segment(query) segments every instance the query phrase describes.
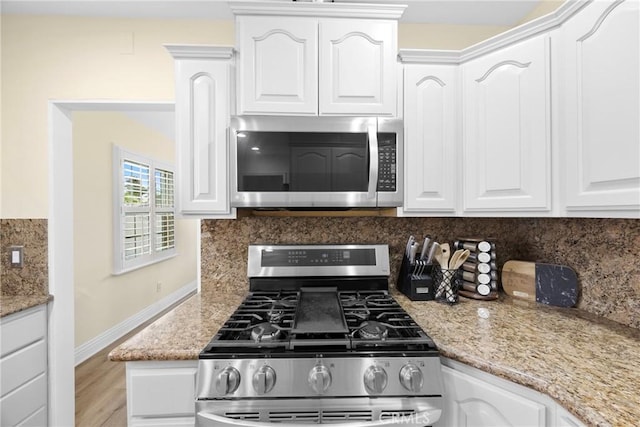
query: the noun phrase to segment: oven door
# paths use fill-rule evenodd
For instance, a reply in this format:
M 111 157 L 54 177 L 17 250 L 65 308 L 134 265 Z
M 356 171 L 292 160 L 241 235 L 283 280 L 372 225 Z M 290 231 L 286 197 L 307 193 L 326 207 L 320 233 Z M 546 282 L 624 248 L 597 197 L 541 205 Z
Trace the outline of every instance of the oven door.
M 240 116 L 232 118 L 229 134 L 231 157 L 231 203 L 233 207 L 251 207 L 266 208 L 297 207 L 304 208 L 327 207 L 345 208 L 352 207 L 376 207 L 378 203 L 379 174 L 378 119 L 374 117 L 365 118 L 359 117 L 271 117 Z M 389 202 L 389 194 L 383 198 L 385 206 L 400 205 L 402 200 Z M 391 167 L 384 164 L 383 179 L 388 179 Z M 393 164 L 394 187 L 399 180 L 395 179 L 397 167 Z M 397 156 L 394 145 L 393 149 L 385 148 Z M 385 142 L 390 138 L 395 139 L 395 135 L 385 137 Z M 401 196 L 401 192 L 392 192 Z
M 196 401 L 196 427 L 298 427 L 306 425 L 326 425 L 332 427 L 377 427 L 386 426 L 423 427 L 433 425 L 441 418 L 443 401 L 441 397 L 400 397 L 396 398 L 344 398 L 298 399 L 240 400 Z

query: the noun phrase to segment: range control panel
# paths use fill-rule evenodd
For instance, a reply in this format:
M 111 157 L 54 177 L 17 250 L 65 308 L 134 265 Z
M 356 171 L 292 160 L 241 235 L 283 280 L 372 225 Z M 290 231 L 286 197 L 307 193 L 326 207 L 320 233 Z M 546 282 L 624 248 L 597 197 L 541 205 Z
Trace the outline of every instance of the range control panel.
M 346 245 L 342 244 L 330 245 L 250 245 L 248 250 L 247 269 L 248 278 L 265 277 L 361 277 L 377 277 L 388 276 L 390 271 L 389 262 L 389 249 L 387 244 L 356 244 Z
M 261 266 L 266 267 L 303 266 L 324 266 L 365 265 L 375 265 L 376 261 L 375 253 L 375 249 L 262 249 Z

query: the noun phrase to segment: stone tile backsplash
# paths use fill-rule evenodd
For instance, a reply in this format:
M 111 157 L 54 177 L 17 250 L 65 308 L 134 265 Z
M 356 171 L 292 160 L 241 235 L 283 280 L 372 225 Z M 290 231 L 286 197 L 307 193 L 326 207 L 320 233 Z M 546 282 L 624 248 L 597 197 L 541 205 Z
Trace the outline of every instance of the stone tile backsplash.
M 496 243 L 497 260 L 499 269 L 508 259 L 516 259 L 568 265 L 576 270 L 581 288 L 578 308 L 636 328 L 640 327 L 640 220 L 630 219 L 520 218 L 407 218 L 373 217 L 246 217 L 235 220 L 202 220 L 202 292 L 245 293 L 248 288 L 246 273 L 247 249 L 248 244 L 376 243 L 387 243 L 390 247 L 392 268 L 391 281 L 394 287 L 407 237 L 412 233 L 419 239 L 428 234 L 440 241 L 452 242 L 460 237 L 484 237 Z
M 0 279 L 0 295 L 7 296 L 48 296 L 48 219 L 0 219 L 1 266 Z M 24 246 L 23 254 L 24 258 L 24 266 L 20 268 L 12 268 L 10 262 L 10 247 L 14 245 L 20 245 Z

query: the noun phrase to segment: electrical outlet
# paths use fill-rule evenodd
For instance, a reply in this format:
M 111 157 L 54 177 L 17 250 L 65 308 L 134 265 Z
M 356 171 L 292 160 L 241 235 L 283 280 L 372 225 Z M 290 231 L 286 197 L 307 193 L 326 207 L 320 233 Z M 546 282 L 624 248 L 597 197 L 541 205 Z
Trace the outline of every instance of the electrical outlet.
M 24 258 L 23 254 L 24 246 L 10 246 L 10 261 L 11 267 L 18 268 L 22 268 L 24 263 Z
M 162 282 L 158 281 L 156 285 L 156 292 L 161 292 L 162 288 Z

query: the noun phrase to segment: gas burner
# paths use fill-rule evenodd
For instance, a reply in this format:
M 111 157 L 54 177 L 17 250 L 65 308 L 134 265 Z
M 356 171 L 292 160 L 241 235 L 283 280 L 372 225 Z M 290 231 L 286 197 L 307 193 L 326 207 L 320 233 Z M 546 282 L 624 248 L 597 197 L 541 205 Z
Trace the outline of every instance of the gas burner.
M 256 342 L 270 342 L 278 339 L 282 333 L 280 328 L 268 322 L 264 322 L 254 326 L 251 331 L 251 338 Z
M 389 332 L 388 325 L 375 321 L 366 321 L 361 324 L 356 331 L 360 338 L 372 340 L 385 340 L 387 337 Z

